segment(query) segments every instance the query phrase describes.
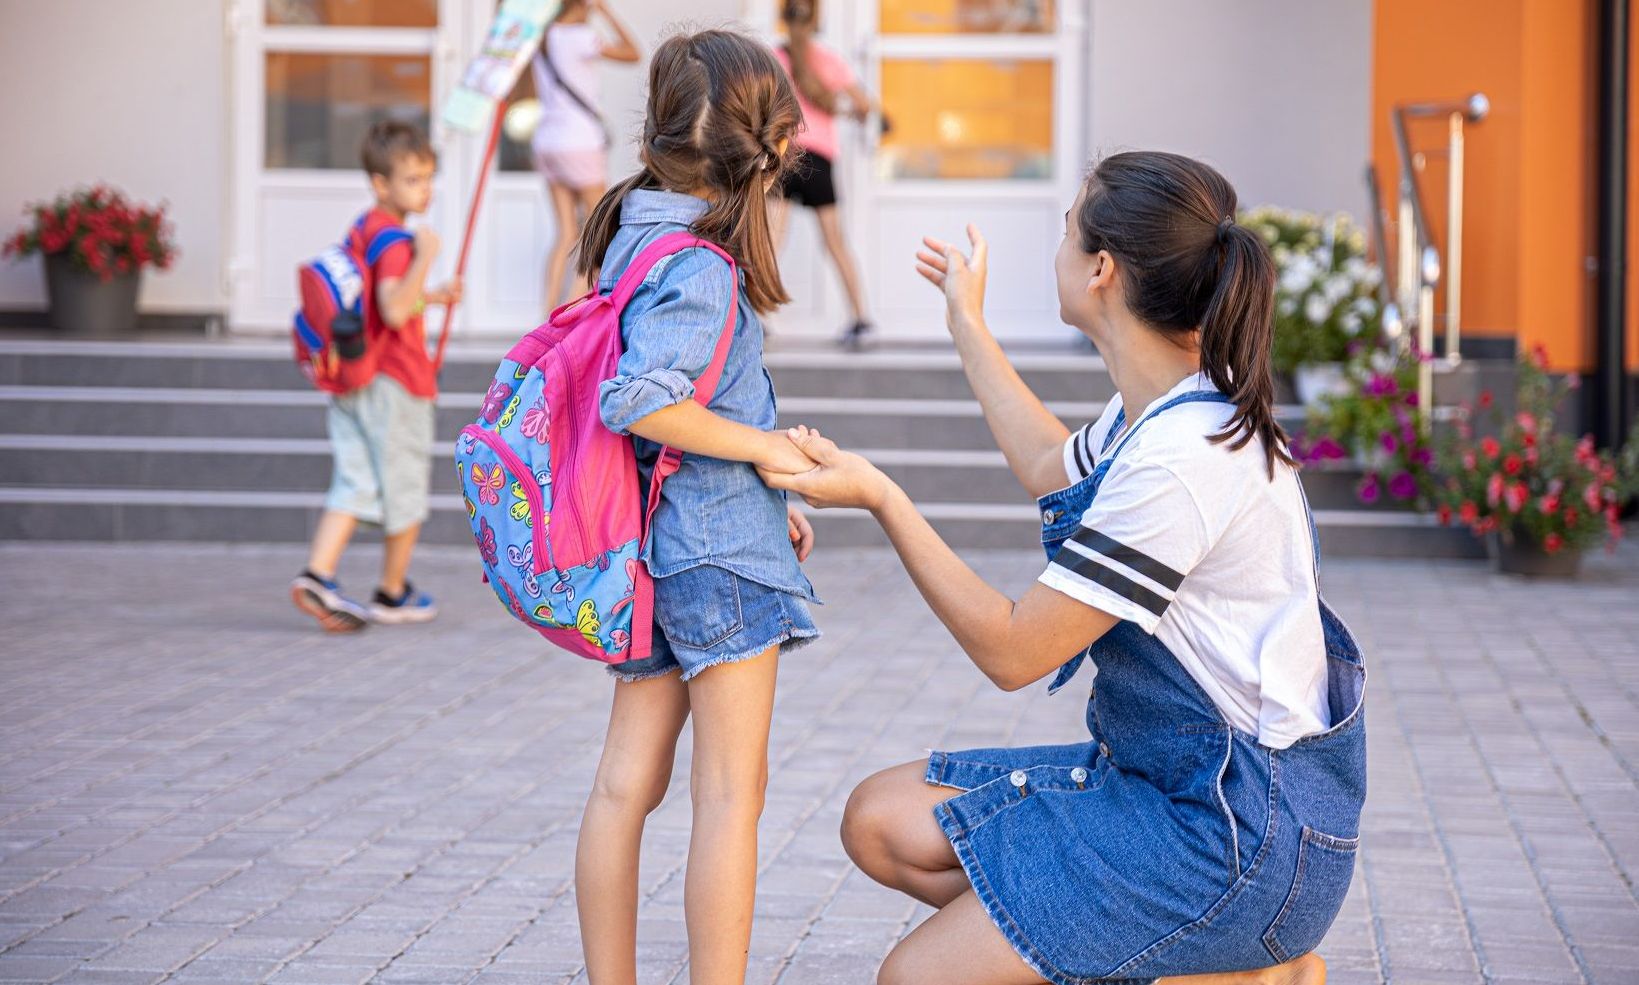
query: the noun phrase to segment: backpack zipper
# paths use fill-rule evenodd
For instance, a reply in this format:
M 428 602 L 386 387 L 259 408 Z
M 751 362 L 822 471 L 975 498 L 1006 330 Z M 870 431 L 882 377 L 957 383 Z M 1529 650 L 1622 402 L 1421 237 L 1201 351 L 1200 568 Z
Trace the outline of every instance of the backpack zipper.
M 522 488 L 531 510 L 530 532 L 533 545 L 533 573 L 537 575 L 548 573 L 551 569 L 543 530 L 548 522 L 543 497 L 532 472 L 500 435 L 475 425 L 467 425 L 461 433 L 478 441 L 493 451 Z
M 579 434 L 577 407 L 574 395 L 574 378 L 561 343 L 552 350 L 563 371 L 565 399 L 569 415 L 568 460 L 575 461 Z M 564 504 L 568 510 L 579 538 L 580 551 L 588 550 L 589 542 L 576 501 L 574 482 L 564 484 Z

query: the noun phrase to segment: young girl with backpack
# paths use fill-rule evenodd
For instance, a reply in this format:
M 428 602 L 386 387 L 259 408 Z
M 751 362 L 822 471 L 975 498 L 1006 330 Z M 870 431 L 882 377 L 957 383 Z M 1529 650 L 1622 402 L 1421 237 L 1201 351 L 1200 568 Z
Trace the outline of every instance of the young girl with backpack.
M 610 431 L 632 435 L 643 489 L 665 453 L 665 468 L 677 467 L 663 485 L 648 529 L 645 558 L 653 583 L 654 630 L 650 655 L 610 666 L 617 681 L 605 744 L 583 819 L 575 864 L 578 906 L 589 979 L 596 985 L 634 984 L 639 847 L 646 815 L 659 805 L 669 785 L 677 737 L 686 718 L 693 714 L 692 827 L 685 891 L 691 981 L 699 985 L 740 985 L 745 975 L 753 910 L 759 821 L 766 781 L 768 738 L 778 656 L 819 637 L 806 603 L 817 600 L 799 565 L 813 545 L 807 522 L 759 479 L 756 468 L 800 473 L 813 465 L 776 427 L 774 391 L 762 363 L 761 314 L 789 300 L 778 274 L 764 197 L 780 175 L 801 114 L 785 74 L 766 47 L 735 33 L 712 30 L 669 38 L 653 56 L 638 173 L 613 187 L 590 214 L 579 245 L 579 269 L 607 295 L 652 243 L 685 231 L 705 242 L 654 261 L 620 312 L 621 355 L 615 377 L 600 383 L 599 412 Z M 731 325 L 726 357 L 716 354 L 726 321 Z M 713 388 L 703 378 L 708 368 L 722 370 Z M 708 402 L 694 400 L 697 381 Z

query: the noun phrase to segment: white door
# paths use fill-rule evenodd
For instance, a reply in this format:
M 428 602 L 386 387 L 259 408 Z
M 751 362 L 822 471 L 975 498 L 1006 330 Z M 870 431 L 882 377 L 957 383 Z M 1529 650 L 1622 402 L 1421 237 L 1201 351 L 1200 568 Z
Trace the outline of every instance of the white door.
M 845 125 L 837 170 L 845 230 L 862 268 L 869 306 L 886 340 L 930 340 L 945 336 L 939 297 L 915 272 L 913 256 L 924 233 L 965 244 L 964 223 L 976 222 L 991 243 L 989 320 L 998 337 L 1011 341 L 1063 340 L 1071 332 L 1059 322 L 1051 261 L 1084 166 L 1084 4 L 1057 0 L 862 0 L 825 6 L 824 38 L 850 58 L 864 85 L 880 99 L 891 128 Z M 796 300 L 777 323 L 794 335 L 831 335 L 847 322 L 848 312 L 811 218 L 797 210 L 780 267 Z M 772 33 L 779 0 L 755 0 L 748 12 Z
M 475 138 L 448 139 L 437 118 L 437 107 L 457 73 L 469 17 L 462 0 L 237 0 L 229 10 L 232 36 L 234 175 L 232 250 L 228 265 L 231 325 L 237 330 L 262 331 L 287 327 L 296 304 L 296 266 L 342 236 L 349 221 L 371 203 L 370 190 L 359 163 L 359 141 L 372 122 L 389 115 L 428 128 L 441 156 L 432 209 L 426 217 L 444 237 L 445 250 L 434 277 L 451 269 L 458 244 L 464 180 L 481 150 Z

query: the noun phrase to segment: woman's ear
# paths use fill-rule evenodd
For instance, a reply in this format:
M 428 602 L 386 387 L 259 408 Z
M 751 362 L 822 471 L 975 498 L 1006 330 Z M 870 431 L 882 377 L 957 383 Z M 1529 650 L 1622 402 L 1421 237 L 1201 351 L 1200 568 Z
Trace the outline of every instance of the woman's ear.
M 1113 284 L 1116 276 L 1116 262 L 1114 257 L 1108 250 L 1100 250 L 1093 258 L 1092 268 L 1086 288 L 1086 292 L 1090 295 Z

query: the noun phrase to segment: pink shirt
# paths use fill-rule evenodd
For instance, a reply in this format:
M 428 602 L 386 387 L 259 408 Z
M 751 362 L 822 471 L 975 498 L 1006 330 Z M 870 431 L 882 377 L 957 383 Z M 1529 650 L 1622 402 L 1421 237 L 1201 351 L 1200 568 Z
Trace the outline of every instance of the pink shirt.
M 812 105 L 798 89 L 797 98 L 804 117 L 804 125 L 793 140 L 799 148 L 834 161 L 840 152 L 835 116 Z M 818 41 L 810 40 L 808 44 L 808 59 L 815 74 L 825 88 L 834 93 L 838 93 L 855 84 L 855 76 L 851 68 L 841 55 Z M 790 62 L 786 49 L 782 45 L 775 52 L 783 67 L 790 73 Z

